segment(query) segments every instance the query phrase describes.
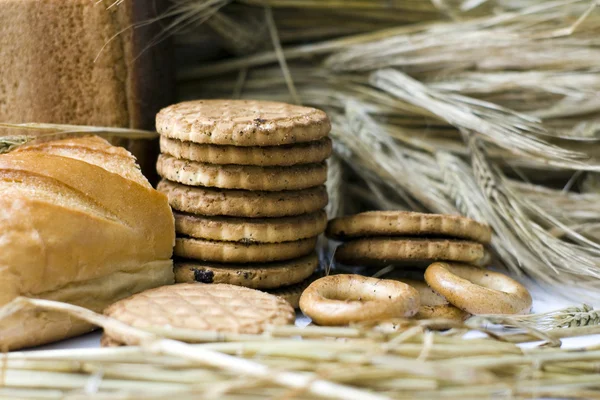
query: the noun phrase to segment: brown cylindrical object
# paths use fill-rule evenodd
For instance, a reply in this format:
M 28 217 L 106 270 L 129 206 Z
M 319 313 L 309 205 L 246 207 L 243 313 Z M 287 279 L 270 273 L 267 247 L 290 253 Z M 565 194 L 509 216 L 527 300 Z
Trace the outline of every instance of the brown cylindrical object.
M 138 23 L 152 19 L 164 11 L 164 0 L 127 0 L 108 9 L 113 0 L 101 2 L 86 0 L 0 0 L 0 117 L 0 121 L 17 123 L 35 122 L 127 127 L 154 130 L 154 117 L 160 108 L 172 102 L 173 82 L 170 47 L 166 41 L 152 44 L 165 27 L 160 21 L 133 28 Z M 127 144 L 137 157 L 145 173 L 153 179 L 155 158 L 158 151 L 156 142 L 139 142 Z

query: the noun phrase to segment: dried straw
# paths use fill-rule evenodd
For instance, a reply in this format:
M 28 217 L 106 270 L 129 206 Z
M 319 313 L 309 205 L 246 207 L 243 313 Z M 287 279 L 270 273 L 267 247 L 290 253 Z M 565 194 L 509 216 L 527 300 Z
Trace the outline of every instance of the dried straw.
M 460 336 L 430 331 L 425 327 L 435 325 L 437 321 L 398 321 L 351 327 L 283 326 L 273 327 L 261 335 L 235 335 L 168 329 L 159 336 L 156 332 L 137 329 L 79 307 L 52 301 L 19 298 L 0 309 L 0 323 L 6 316 L 31 308 L 64 312 L 138 339 L 139 346 L 114 348 L 49 350 L 7 353 L 0 360 L 0 398 L 87 398 L 110 399 L 156 398 L 221 398 L 225 399 L 277 397 L 358 399 L 449 398 L 486 398 L 502 392 L 514 397 L 538 396 L 559 397 L 569 393 L 571 397 L 599 396 L 597 365 L 600 360 L 600 351 L 597 347 L 569 350 L 553 347 L 520 348 L 517 343 L 534 340 L 542 336 L 549 342 L 559 342 L 557 338 L 600 332 L 600 326 L 552 329 L 543 334 L 534 328 L 527 328 L 527 334 L 493 333 L 488 338 L 466 339 Z M 487 333 L 487 328 L 474 321 L 469 326 Z M 186 340 L 206 343 L 190 345 L 174 339 Z M 575 310 L 564 310 L 562 315 L 573 315 Z
M 74 137 L 90 135 L 97 135 L 107 139 L 120 138 L 136 140 L 150 140 L 155 139 L 159 136 L 156 132 L 134 129 L 107 127 L 86 126 L 76 125 L 37 123 L 26 123 L 22 124 L 0 123 L 0 129 L 6 130 L 9 134 L 0 134 L 0 154 L 9 152 L 23 145 L 38 143 Z
M 600 325 L 600 310 L 596 310 L 589 305 L 583 304 L 582 306 L 576 307 L 570 307 L 545 313 L 511 316 L 483 315 L 477 316 L 476 319 L 506 326 L 519 327 L 525 326 L 543 330 L 549 330 L 568 327 L 579 327 Z
M 588 288 L 597 288 L 600 276 L 598 195 L 594 184 L 600 168 L 600 128 L 598 91 L 600 87 L 599 15 L 595 3 L 587 0 L 521 1 L 497 0 L 466 2 L 398 2 L 274 1 L 263 2 L 243 1 L 245 9 L 259 11 L 264 4 L 270 5 L 283 47 L 281 51 L 261 50 L 209 64 L 187 66 L 178 71 L 183 98 L 228 97 L 237 83 L 234 73 L 243 69 L 245 78 L 239 97 L 291 101 L 297 96 L 302 102 L 326 109 L 332 120 L 337 156 L 363 182 L 362 186 L 350 185 L 344 199 L 352 205 L 358 201 L 376 206 L 464 214 L 492 224 L 494 231 L 493 249 L 499 261 L 513 271 L 552 284 L 569 283 Z M 303 30 L 316 41 L 314 26 L 300 16 L 322 13 L 326 7 L 340 18 L 338 36 L 324 32 L 321 41 L 297 44 L 285 39 Z M 404 24 L 394 18 L 396 7 L 416 16 L 431 13 L 419 23 Z M 235 3 L 220 10 L 236 20 Z M 281 64 L 282 56 L 286 62 L 285 77 L 276 63 Z M 290 15 L 297 15 L 301 22 L 293 24 Z M 290 94 L 291 81 L 296 94 Z M 586 194 L 576 193 L 581 186 Z

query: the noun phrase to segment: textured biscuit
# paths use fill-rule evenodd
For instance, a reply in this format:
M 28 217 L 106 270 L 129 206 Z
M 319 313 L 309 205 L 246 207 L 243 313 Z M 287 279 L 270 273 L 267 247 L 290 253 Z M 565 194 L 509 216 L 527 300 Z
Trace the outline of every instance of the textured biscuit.
M 228 241 L 250 243 L 256 242 L 261 243 L 271 243 L 291 241 L 317 236 L 323 232 L 327 223 L 327 214 L 321 210 L 314 213 L 297 216 L 280 218 L 243 218 L 216 216 L 205 216 L 179 213 L 175 211 L 175 225 L 177 233 L 195 238 L 220 241 Z
M 162 153 L 171 155 L 177 158 L 206 163 L 222 165 L 226 164 L 264 166 L 289 166 L 298 164 L 319 163 L 325 160 L 332 154 L 332 141 L 327 137 L 314 141 L 292 145 L 257 147 L 247 147 L 200 144 L 187 141 L 182 141 L 161 136 L 160 141 L 160 148 Z
M 120 301 L 107 308 L 104 314 L 133 327 L 144 329 L 160 328 L 252 334 L 260 334 L 267 326 L 288 324 L 294 321 L 295 315 L 293 308 L 285 301 L 277 297 L 257 290 L 231 285 L 222 284 L 208 285 L 197 283 L 184 283 L 148 290 Z M 138 344 L 136 339 L 111 331 L 109 327 L 104 333 L 115 342 L 133 345 Z
M 303 292 L 313 281 L 317 279 L 317 276 L 314 275 L 296 284 L 289 286 L 282 287 L 277 289 L 268 290 L 267 292 L 285 300 L 296 309 L 299 309 L 299 304 L 300 298 Z
M 470 263 L 478 263 L 486 258 L 486 252 L 482 244 L 474 242 L 453 240 L 412 238 L 379 237 L 375 238 L 358 239 L 344 243 L 337 248 L 335 254 L 335 259 L 343 264 L 352 265 L 382 265 L 393 264 L 397 262 L 424 261 L 433 261 L 440 260 Z
M 491 241 L 491 227 L 468 218 L 455 215 L 447 215 L 400 211 L 371 211 L 349 216 L 337 218 L 330 221 L 325 234 L 331 238 L 341 240 L 358 237 L 385 236 L 411 236 L 430 235 L 466 239 L 486 244 Z
M 156 127 L 158 132 L 166 137 L 199 143 L 241 146 L 274 146 L 318 140 L 327 135 L 331 128 L 330 120 L 323 111 L 312 108 L 267 101 L 241 100 L 197 100 L 172 105 L 161 110 L 156 117 Z
M 208 164 L 179 159 L 163 154 L 158 157 L 157 170 L 160 176 L 169 180 L 192 186 L 216 187 L 227 189 L 238 189 L 266 191 L 296 190 L 308 188 L 324 184 L 327 178 L 327 167 L 325 163 L 313 164 L 305 164 L 287 167 L 268 167 Z
M 177 282 L 224 283 L 256 289 L 271 289 L 295 284 L 305 279 L 312 274 L 318 265 L 318 257 L 314 253 L 307 256 L 282 262 L 254 264 L 228 264 L 206 263 L 196 261 L 183 261 L 175 263 L 175 278 Z
M 328 201 L 327 192 L 325 186 L 321 186 L 297 191 L 283 191 L 275 192 L 217 189 L 186 186 L 163 179 L 158 185 L 157 189 L 167 195 L 172 208 L 180 211 L 212 216 L 217 215 L 252 218 L 291 216 L 314 212 L 326 206 Z
M 177 237 L 174 250 L 174 254 L 179 257 L 198 260 L 225 263 L 237 263 L 268 262 L 286 260 L 303 256 L 313 251 L 315 247 L 317 238 L 316 237 L 304 239 L 296 241 L 277 243 L 258 243 L 250 244 L 238 242 L 226 242 Z

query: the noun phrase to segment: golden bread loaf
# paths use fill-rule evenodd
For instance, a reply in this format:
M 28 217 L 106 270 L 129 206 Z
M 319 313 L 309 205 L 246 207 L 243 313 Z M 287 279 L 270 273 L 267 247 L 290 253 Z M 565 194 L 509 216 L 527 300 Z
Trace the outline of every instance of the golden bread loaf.
M 19 295 L 68 302 L 100 312 L 107 306 L 134 293 L 174 282 L 171 256 L 174 243 L 174 219 L 166 196 L 154 190 L 141 173 L 132 155 L 124 149 L 112 146 L 106 140 L 96 137 L 83 137 L 25 146 L 0 157 L 0 307 Z M 47 343 L 79 334 L 91 329 L 90 325 L 61 314 L 32 311 L 15 314 L 0 326 L 0 350 L 14 349 Z
M 0 122 L 21 123 L 31 122 L 124 127 L 154 130 L 156 113 L 173 101 L 174 87 L 172 56 L 168 40 L 157 40 L 165 28 L 161 23 L 144 23 L 155 19 L 168 9 L 169 2 L 164 0 L 131 0 L 109 7 L 114 1 L 66 0 L 0 0 L 0 118 Z M 158 150 L 158 141 L 129 141 L 121 139 L 115 142 L 125 146 L 137 156 L 144 172 L 149 176 L 155 176 L 154 164 Z

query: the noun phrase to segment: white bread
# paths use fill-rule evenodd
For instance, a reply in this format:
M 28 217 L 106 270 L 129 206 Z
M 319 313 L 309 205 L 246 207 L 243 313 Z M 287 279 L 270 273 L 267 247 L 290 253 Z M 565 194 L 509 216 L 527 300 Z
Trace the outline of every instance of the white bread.
M 154 190 L 143 176 L 130 153 L 97 137 L 86 137 L 26 146 L 0 157 L 0 307 L 19 295 L 64 301 L 83 306 L 99 312 L 115 301 L 146 289 L 174 282 L 171 257 L 174 243 L 174 220 L 166 196 Z M 18 314 L 0 323 L 0 349 L 14 349 L 47 343 L 82 333 L 93 327 L 66 316 L 53 313 L 28 312 Z

